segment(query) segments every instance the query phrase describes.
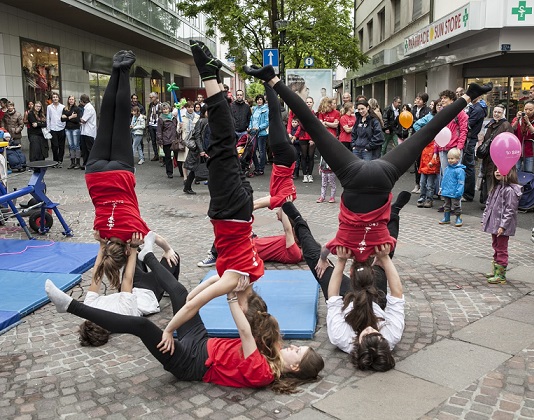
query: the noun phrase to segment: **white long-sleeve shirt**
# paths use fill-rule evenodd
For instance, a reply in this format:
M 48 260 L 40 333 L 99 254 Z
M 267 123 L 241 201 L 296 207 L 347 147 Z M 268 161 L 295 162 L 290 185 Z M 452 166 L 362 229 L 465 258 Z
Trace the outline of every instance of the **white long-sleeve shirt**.
M 350 303 L 344 311 L 342 310 L 343 304 L 343 298 L 340 296 L 333 296 L 327 300 L 327 332 L 331 343 L 346 353 L 350 353 L 353 348 L 353 342 L 357 335 L 351 326 L 346 322 L 345 318 L 346 314 L 352 310 L 352 303 Z M 391 351 L 401 339 L 405 323 L 404 307 L 405 303 L 404 296 L 401 298 L 394 297 L 388 294 L 386 309 L 382 310 L 378 304 L 373 303 L 373 311 L 376 316 L 385 320 L 378 322 L 378 329 L 380 334 L 388 341 Z
M 148 315 L 160 312 L 160 306 L 152 290 L 137 288 L 134 287 L 131 293 L 127 292 L 119 292 L 103 296 L 89 290 L 84 300 L 84 304 L 96 308 L 123 315 L 138 316 Z
M 57 105 L 51 104 L 47 106 L 47 128 L 51 131 L 60 131 L 65 130 L 66 122 L 62 121 L 61 118 L 64 107 L 64 105 L 60 104 Z

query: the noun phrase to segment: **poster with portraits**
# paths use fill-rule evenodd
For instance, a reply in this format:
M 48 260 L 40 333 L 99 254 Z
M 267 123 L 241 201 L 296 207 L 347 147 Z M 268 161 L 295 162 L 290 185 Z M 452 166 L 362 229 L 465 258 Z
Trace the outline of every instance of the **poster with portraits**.
M 312 97 L 314 101 L 313 109 L 316 111 L 322 98 L 326 96 L 333 98 L 335 97 L 333 92 L 332 81 L 333 73 L 331 69 L 286 69 L 286 84 L 295 92 L 299 94 L 305 101 L 307 97 Z

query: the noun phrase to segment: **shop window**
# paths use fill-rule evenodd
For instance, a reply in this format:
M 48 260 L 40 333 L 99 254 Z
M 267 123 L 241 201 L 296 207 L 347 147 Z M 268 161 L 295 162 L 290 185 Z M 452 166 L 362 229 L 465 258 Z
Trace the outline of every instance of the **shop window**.
M 373 20 L 371 19 L 367 24 L 368 42 L 368 47 L 369 49 L 373 48 Z
M 401 27 L 401 1 L 399 0 L 393 0 L 392 5 L 393 9 L 394 23 L 394 32 L 397 32 Z
M 90 92 L 89 94 L 91 102 L 95 108 L 97 114 L 97 118 L 99 119 L 101 108 L 102 101 L 105 91 L 110 79 L 110 75 L 102 74 L 101 73 L 89 72 L 89 76 Z
M 59 56 L 59 49 L 55 47 L 31 41 L 21 40 L 21 51 L 23 78 L 24 95 L 25 101 L 40 101 L 45 106 L 51 103 L 51 98 L 53 93 L 60 95 L 61 89 L 60 85 Z
M 422 0 L 414 0 L 413 3 L 413 9 L 412 20 L 414 20 L 418 18 L 422 15 Z
M 358 39 L 360 48 L 363 52 L 364 44 L 364 40 L 363 42 L 364 36 L 364 32 L 363 28 L 358 31 Z
M 510 122 L 514 118 L 518 111 L 522 110 L 524 102 L 524 100 L 519 100 L 522 94 L 521 91 L 521 85 L 518 86 L 516 91 L 512 88 L 513 84 L 513 80 L 517 80 L 521 81 L 522 78 L 494 77 L 489 78 L 470 78 L 466 80 L 465 87 L 471 83 L 483 84 L 491 82 L 493 83 L 493 89 L 489 94 L 482 96 L 488 107 L 488 112 L 487 117 L 491 118 L 493 113 L 493 109 L 496 105 L 501 104 L 505 106 L 506 110 L 506 117 Z
M 377 17 L 378 17 L 379 31 L 379 42 L 382 42 L 385 38 L 386 29 L 385 8 L 383 8 L 380 12 L 379 10 Z

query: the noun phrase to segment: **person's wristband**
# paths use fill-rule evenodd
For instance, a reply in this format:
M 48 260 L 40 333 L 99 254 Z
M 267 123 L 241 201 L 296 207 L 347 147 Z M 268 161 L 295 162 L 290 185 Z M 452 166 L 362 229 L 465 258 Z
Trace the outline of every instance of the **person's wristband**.
M 130 243 L 130 248 L 132 248 L 136 249 L 140 246 L 138 245 L 131 245 Z
M 229 304 L 235 302 L 239 301 L 238 300 L 237 296 L 235 296 L 235 297 L 227 299 L 227 301 Z

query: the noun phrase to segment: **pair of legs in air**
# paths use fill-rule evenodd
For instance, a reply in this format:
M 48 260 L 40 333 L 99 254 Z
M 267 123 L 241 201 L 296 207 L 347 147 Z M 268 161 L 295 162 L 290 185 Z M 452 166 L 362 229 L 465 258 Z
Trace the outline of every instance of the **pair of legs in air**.
M 337 176 L 344 189 L 343 200 L 346 207 L 354 213 L 366 213 L 379 208 L 385 204 L 395 183 L 413 163 L 414 157 L 419 156 L 425 146 L 431 142 L 443 127 L 447 125 L 471 100 L 491 90 L 491 87 L 481 86 L 472 84 L 465 94 L 435 116 L 433 120 L 422 129 L 418 131 L 406 141 L 379 159 L 368 162 L 360 159 L 350 152 L 342 143 L 335 139 L 314 115 L 310 113 L 304 101 L 277 77 L 272 66 L 267 66 L 260 69 L 251 67 L 245 67 L 246 73 L 268 82 L 280 96 L 298 118 L 317 146 L 322 156 Z
M 199 314 L 195 316 L 176 330 L 177 334 L 174 345 L 174 354 L 164 353 L 157 348 L 162 336 L 162 330 L 147 318 L 122 315 L 90 307 L 73 299 L 55 287 L 51 281 L 47 280 L 45 288 L 50 299 L 56 306 L 59 312 L 67 312 L 90 321 L 96 324 L 112 333 L 127 333 L 139 337 L 150 352 L 163 366 L 168 371 L 181 380 L 202 380 L 207 368 L 203 365 L 208 356 L 206 344 L 208 339 L 207 332 Z M 185 304 L 188 293 L 185 287 L 177 281 L 173 274 L 159 262 L 151 251 L 144 256 L 144 262 L 154 274 L 154 278 L 160 288 L 168 293 L 172 304 L 174 314 Z

